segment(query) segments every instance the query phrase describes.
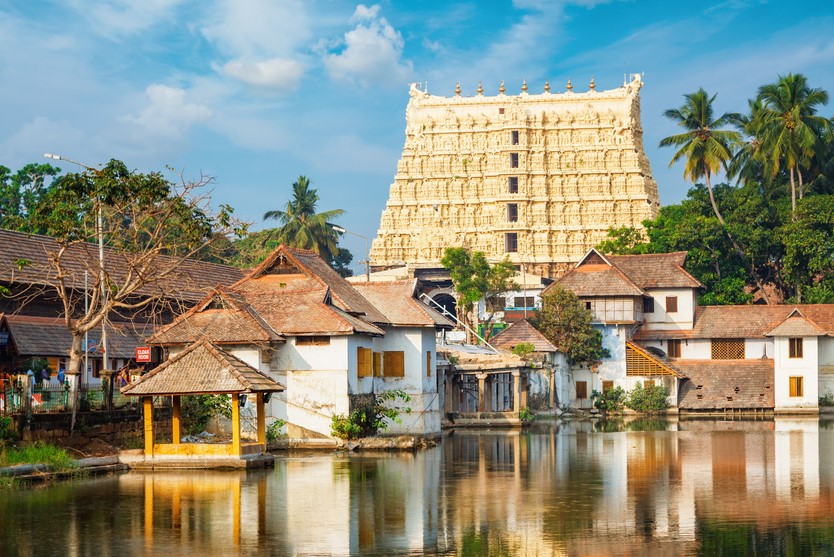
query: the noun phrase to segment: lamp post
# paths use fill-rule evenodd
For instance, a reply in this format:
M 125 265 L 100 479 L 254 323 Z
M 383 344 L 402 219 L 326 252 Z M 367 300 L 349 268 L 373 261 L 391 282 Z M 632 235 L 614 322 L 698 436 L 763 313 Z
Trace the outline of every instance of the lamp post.
M 366 257 L 364 261 L 360 262 L 365 264 L 366 273 L 366 282 L 370 282 L 370 271 L 369 248 L 369 239 L 366 237 L 357 233 L 348 230 L 338 225 L 332 224 L 329 226 L 338 233 L 343 234 L 347 233 L 358 237 L 364 239 L 365 243 L 366 250 Z
M 99 276 L 101 292 L 102 307 L 106 308 L 107 300 L 107 293 L 105 281 L 103 226 L 103 219 L 102 204 L 99 198 L 97 201 L 98 209 L 97 216 L 96 233 L 98 242 L 99 254 Z M 103 369 L 109 369 L 107 362 L 108 357 L 107 348 L 107 335 L 106 331 L 107 315 L 106 311 L 102 321 L 101 342 L 103 365 Z M 63 160 L 70 163 L 84 168 L 90 171 L 97 172 L 97 169 L 90 166 L 56 154 L 49 153 L 45 153 L 44 157 L 55 160 Z M 89 348 L 85 346 L 85 352 Z M 85 374 L 89 371 L 85 368 Z

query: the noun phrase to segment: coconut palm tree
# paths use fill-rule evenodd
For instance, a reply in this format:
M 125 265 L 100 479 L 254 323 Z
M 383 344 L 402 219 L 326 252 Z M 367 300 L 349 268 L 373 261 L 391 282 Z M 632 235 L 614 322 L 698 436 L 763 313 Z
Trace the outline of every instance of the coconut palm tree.
M 284 210 L 274 210 L 264 213 L 264 220 L 277 220 L 281 225 L 276 232 L 276 239 L 281 243 L 294 247 L 313 250 L 326 261 L 330 264 L 338 250 L 336 233 L 328 222 L 344 214 L 344 210 L 338 209 L 316 213 L 316 204 L 319 199 L 316 189 L 310 188 L 311 183 L 309 179 L 302 175 L 292 184 L 293 194 L 292 198 L 288 201 Z
M 686 102 L 678 108 L 666 110 L 663 115 L 687 131 L 664 138 L 658 143 L 662 147 L 678 147 L 670 163 L 670 167 L 681 159 L 685 160 L 684 177 L 695 183 L 703 177 L 714 213 L 730 241 L 758 288 L 764 300 L 769 304 L 770 300 L 759 277 L 755 272 L 745 253 L 731 234 L 719 209 L 715 199 L 711 183 L 711 177 L 722 169 L 727 170 L 728 164 L 733 159 L 733 147 L 741 143 L 741 135 L 737 131 L 720 128 L 742 120 L 741 115 L 734 113 L 725 113 L 715 118 L 713 106 L 716 95 L 711 96 L 702 88 L 695 92 L 684 95 Z
M 679 147 L 670 163 L 670 167 L 680 160 L 685 159 L 684 177 L 694 182 L 703 177 L 714 212 L 720 223 L 725 227 L 725 222 L 716 203 L 711 184 L 711 176 L 723 168 L 725 169 L 732 158 L 732 147 L 741 141 L 740 133 L 732 130 L 719 129 L 741 118 L 739 114 L 726 113 L 715 119 L 713 105 L 716 95 L 711 96 L 702 88 L 694 93 L 684 95 L 686 102 L 678 108 L 666 110 L 663 115 L 687 130 L 683 133 L 664 138 L 659 142 L 661 147 Z
M 763 106 L 757 131 L 762 148 L 768 153 L 768 168 L 773 175 L 786 168 L 789 172 L 791 188 L 792 214 L 795 219 L 797 194 L 796 179 L 799 180 L 799 199 L 804 198 L 802 168 L 808 168 L 817 149 L 823 133 L 829 131 L 830 125 L 828 120 L 816 114 L 818 106 L 828 104 L 828 93 L 822 89 L 809 87 L 805 76 L 801 74 L 789 74 L 785 76 L 780 76 L 777 82 L 759 87 L 758 96 Z

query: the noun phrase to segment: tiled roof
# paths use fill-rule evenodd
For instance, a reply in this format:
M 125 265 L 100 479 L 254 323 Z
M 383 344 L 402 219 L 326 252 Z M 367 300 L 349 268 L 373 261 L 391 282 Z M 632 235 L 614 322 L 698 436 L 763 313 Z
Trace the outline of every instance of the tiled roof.
M 777 329 L 797 308 L 810 324 L 800 326 L 803 332 L 820 331 L 812 334 L 834 335 L 834 304 L 810 305 L 755 305 L 709 306 L 700 307 L 696 310 L 694 327 L 691 331 L 641 330 L 634 337 L 640 340 L 675 338 L 761 338 L 767 336 L 775 336 L 772 331 L 777 331 L 780 336 L 789 330 L 787 323 L 783 329 Z M 798 321 L 791 321 L 790 330 L 800 331 Z
M 674 252 L 672 253 L 633 255 L 605 255 L 606 259 L 619 269 L 642 289 L 653 288 L 699 288 L 704 286 L 683 268 L 687 252 Z
M 166 345 L 178 345 L 191 343 L 201 338 L 210 338 L 215 344 L 270 343 L 284 339 L 248 305 L 239 297 L 218 289 L 174 322 L 156 331 L 149 340 L 149 344 Z
M 797 337 L 810 336 L 825 336 L 826 332 L 813 322 L 805 317 L 798 309 L 794 309 L 788 317 L 778 325 L 764 334 L 767 336 Z
M 251 282 L 257 282 L 264 278 L 276 280 L 283 283 L 286 290 L 303 289 L 311 288 L 310 280 L 329 288 L 333 303 L 348 313 L 363 314 L 366 320 L 373 323 L 385 323 L 386 319 L 378 310 L 314 252 L 310 250 L 292 248 L 282 245 L 273 252 L 266 260 L 235 286 L 242 291 L 251 287 Z M 283 256 L 289 259 L 289 265 L 295 264 L 302 274 L 288 275 L 268 275 L 270 269 L 274 267 Z
M 54 282 L 55 268 L 49 263 L 51 255 L 58 251 L 59 245 L 55 239 L 46 236 L 34 235 L 0 229 L 0 281 L 28 285 L 47 285 Z M 197 261 L 184 261 L 175 272 L 163 282 L 147 285 L 138 291 L 138 295 L 169 296 L 174 292 L 179 300 L 195 301 L 200 299 L 212 288 L 218 285 L 229 285 L 241 279 L 249 271 L 234 267 Z M 94 274 L 98 273 L 98 247 L 94 244 L 73 244 L 62 258 L 65 278 L 69 287 L 84 291 L 84 270 Z M 108 272 L 117 283 L 125 278 L 127 270 L 123 257 L 115 250 L 105 247 L 105 266 Z M 166 256 L 157 256 L 160 266 L 176 260 Z M 19 260 L 27 260 L 27 265 L 17 265 Z
M 717 360 L 685 360 L 679 359 L 674 362 L 690 380 L 683 382 L 679 393 L 679 409 L 718 410 L 726 408 L 742 409 L 751 408 L 773 408 L 775 399 L 773 390 L 774 372 L 774 363 L 773 359 Z
M 69 355 L 72 340 L 71 334 L 62 318 L 40 317 L 5 314 L 2 319 L 10 333 L 10 340 L 20 356 L 49 356 L 64 357 Z M 136 347 L 145 345 L 143 338 L 148 331 L 131 324 L 110 322 L 108 328 L 108 351 L 111 358 L 134 358 Z M 91 346 L 100 347 L 101 327 L 96 327 L 87 334 Z M 93 353 L 100 357 L 100 351 Z
M 569 272 L 555 283 L 581 297 L 588 296 L 641 296 L 646 293 L 625 275 L 615 267 L 605 264 L 592 263 L 579 266 Z M 547 287 L 543 293 L 547 292 L 552 287 Z
M 454 324 L 438 312 L 415 298 L 416 280 L 355 283 L 351 285 L 383 314 L 387 322 L 396 326 L 408 326 L 453 328 Z
M 269 377 L 204 339 L 193 344 L 136 381 L 120 389 L 123 394 L 132 396 L 147 395 L 175 395 L 267 392 L 283 391 L 284 387 Z
M 492 339 L 490 343 L 497 347 L 511 350 L 517 345 L 523 343 L 529 343 L 533 345 L 535 352 L 558 352 L 558 349 L 545 337 L 526 320 L 522 319 L 511 324 Z

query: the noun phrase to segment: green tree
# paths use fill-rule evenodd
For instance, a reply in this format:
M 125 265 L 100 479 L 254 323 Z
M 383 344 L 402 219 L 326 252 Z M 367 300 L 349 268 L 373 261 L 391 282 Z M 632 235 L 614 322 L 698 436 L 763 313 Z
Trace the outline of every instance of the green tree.
M 9 168 L 0 165 L 0 228 L 32 233 L 40 233 L 44 231 L 32 228 L 32 222 L 27 218 L 32 209 L 47 191 L 53 178 L 58 175 L 60 169 L 47 164 L 27 164 L 15 173 L 11 172 Z
M 826 290 L 830 291 L 834 283 L 834 195 L 817 195 L 800 200 L 793 220 L 781 228 L 781 232 L 785 247 L 783 262 L 786 278 L 795 284 L 806 285 L 817 290 L 812 295 L 812 299 L 825 300 L 829 296 L 821 296 Z M 801 301 L 799 292 L 797 292 L 797 301 Z
M 196 182 L 171 183 L 158 173 L 144 174 L 129 170 L 121 161 L 111 160 L 106 166 L 76 174 L 68 174 L 54 183 L 32 208 L 28 216 L 35 229 L 44 231 L 57 240 L 57 250 L 49 255 L 49 268 L 42 270 L 44 295 L 54 295 L 61 303 L 63 320 L 72 337 L 67 374 L 73 394 L 69 402 L 74 411 L 82 357 L 82 343 L 85 333 L 101 325 L 111 314 L 153 313 L 177 309 L 170 307 L 190 285 L 184 265 L 196 253 L 203 253 L 222 237 L 243 234 L 246 230 L 233 219 L 231 207 L 223 206 L 216 213 L 208 209 L 202 189 L 212 181 L 205 177 Z M 99 232 L 107 249 L 102 267 L 95 245 Z M 85 275 L 90 281 L 85 292 Z M 101 214 L 101 229 L 97 226 Z
M 542 297 L 542 307 L 531 323 L 566 356 L 569 363 L 575 365 L 595 366 L 604 358 L 608 356 L 608 350 L 603 348 L 601 332 L 593 327 L 591 311 L 586 310 L 577 295 L 555 283 Z
M 758 98 L 764 107 L 758 113 L 754 128 L 763 149 L 768 155 L 766 161 L 771 173 L 775 175 L 781 169 L 788 169 L 791 187 L 791 214 L 795 217 L 797 193 L 796 178 L 799 180 L 799 199 L 803 198 L 803 182 L 802 169 L 810 166 L 811 161 L 820 145 L 822 134 L 830 130 L 829 120 L 816 114 L 818 106 L 828 104 L 828 93 L 822 89 L 809 87 L 805 76 L 801 74 L 789 74 L 785 76 L 780 76 L 777 82 L 759 87 Z
M 479 251 L 473 253 L 465 248 L 459 247 L 445 249 L 441 263 L 450 273 L 455 289 L 458 294 L 457 309 L 459 319 L 471 327 L 472 321 L 468 315 L 470 308 L 481 300 L 484 300 L 488 317 L 484 322 L 484 339 L 489 341 L 496 312 L 500 310 L 498 302 L 502 294 L 519 288 L 514 282 L 515 266 L 506 258 L 491 266 L 484 253 Z
M 275 236 L 278 242 L 293 247 L 312 250 L 318 254 L 326 261 L 331 262 L 338 253 L 336 233 L 329 222 L 344 214 L 343 210 L 337 209 L 316 213 L 316 205 L 319 200 L 319 196 L 316 189 L 310 188 L 311 183 L 307 177 L 299 176 L 292 186 L 293 195 L 283 210 L 274 210 L 264 213 L 264 220 L 277 220 L 280 224 Z
M 741 137 L 738 131 L 719 129 L 741 119 L 741 115 L 734 113 L 725 113 L 716 118 L 713 106 L 716 95 L 709 96 L 703 88 L 693 93 L 684 95 L 686 102 L 678 108 L 665 111 L 663 115 L 685 129 L 686 132 L 664 138 L 660 142 L 661 147 L 678 147 L 671 161 L 670 166 L 685 158 L 684 176 L 694 182 L 703 177 L 713 211 L 732 245 L 747 269 L 750 276 L 756 284 L 763 299 L 770 304 L 768 293 L 747 260 L 748 256 L 738 243 L 728 227 L 716 201 L 711 182 L 711 176 L 723 168 L 726 170 L 731 159 L 733 146 L 741 142 Z

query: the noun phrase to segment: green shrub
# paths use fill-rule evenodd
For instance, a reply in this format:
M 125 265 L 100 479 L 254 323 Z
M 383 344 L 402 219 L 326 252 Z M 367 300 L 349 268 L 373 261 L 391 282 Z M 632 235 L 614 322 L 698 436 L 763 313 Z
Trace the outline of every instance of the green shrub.
M 651 385 L 645 388 L 642 384 L 638 383 L 633 389 L 629 391 L 625 401 L 625 405 L 632 410 L 643 413 L 657 413 L 665 410 L 668 406 L 667 399 L 670 393 L 669 389 L 662 385 Z
M 14 422 L 12 418 L 8 416 L 2 416 L 0 419 L 0 446 L 1 446 L 7 443 L 18 441 L 18 432 L 14 426 Z
M 626 394 L 622 387 L 617 386 L 601 392 L 593 390 L 591 395 L 595 408 L 605 412 L 618 412 L 622 411 L 624 401 Z
M 525 359 L 536 350 L 533 344 L 528 342 L 524 342 L 520 343 L 513 347 L 512 352 L 523 359 Z
M 834 395 L 830 390 L 825 392 L 824 396 L 819 397 L 819 406 L 824 407 L 830 407 L 834 406 Z
M 355 409 L 347 416 L 341 413 L 331 417 L 331 432 L 334 437 L 349 440 L 373 435 L 388 428 L 388 420 L 401 424 L 400 413 L 411 413 L 411 408 L 407 406 L 398 406 L 394 404 L 398 399 L 405 403 L 410 402 L 410 396 L 401 390 L 391 390 L 377 394 L 372 404 Z
M 231 397 L 228 395 L 194 395 L 181 397 L 181 417 L 183 429 L 187 435 L 195 435 L 203 431 L 212 417 L 219 415 L 230 418 L 232 414 L 231 403 Z
M 284 426 L 286 425 L 286 421 L 281 419 L 277 419 L 269 425 L 266 430 L 266 437 L 268 442 L 274 442 L 278 440 L 283 435 L 281 431 Z
M 532 411 L 527 407 L 522 407 L 519 412 L 519 419 L 524 422 L 528 422 L 532 421 L 535 417 Z

